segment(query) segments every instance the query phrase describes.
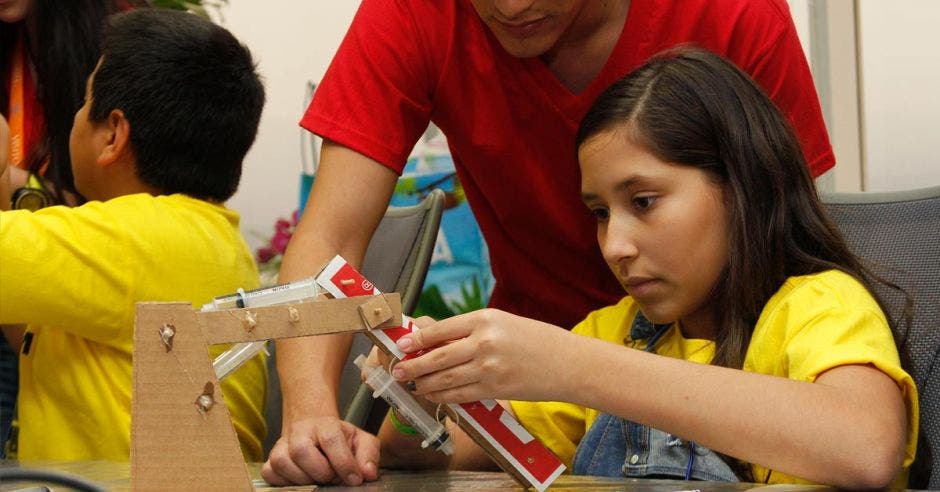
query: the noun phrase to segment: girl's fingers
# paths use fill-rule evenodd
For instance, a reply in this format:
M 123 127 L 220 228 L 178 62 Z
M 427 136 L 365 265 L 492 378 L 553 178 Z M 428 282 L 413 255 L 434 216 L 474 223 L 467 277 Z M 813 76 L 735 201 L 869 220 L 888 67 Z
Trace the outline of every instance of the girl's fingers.
M 473 330 L 473 324 L 461 321 L 462 316 L 456 316 L 456 317 L 435 323 L 415 331 L 408 335 L 401 337 L 397 342 L 400 349 L 408 353 L 436 346 L 442 343 L 467 337 Z
M 428 316 L 422 316 L 413 320 L 416 325 L 420 328 L 424 328 L 436 323 L 436 320 Z
M 471 363 L 464 363 L 414 380 L 415 385 L 414 394 L 423 395 L 449 390 L 480 382 L 479 372 Z
M 461 340 L 438 348 L 412 360 L 402 361 L 395 365 L 392 374 L 396 379 L 401 381 L 414 380 L 427 375 L 469 362 L 474 358 L 474 349 L 473 344 L 465 340 Z
M 458 404 L 481 400 L 489 397 L 483 389 L 481 385 L 477 384 L 470 384 L 462 386 L 448 389 L 431 393 L 424 395 L 426 399 L 434 403 L 442 404 L 453 403 Z

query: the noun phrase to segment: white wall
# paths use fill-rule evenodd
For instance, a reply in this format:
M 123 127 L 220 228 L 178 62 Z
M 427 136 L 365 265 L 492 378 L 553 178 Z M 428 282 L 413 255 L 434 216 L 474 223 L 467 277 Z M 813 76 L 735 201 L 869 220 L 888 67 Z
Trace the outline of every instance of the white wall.
M 241 187 L 228 205 L 242 213 L 242 229 L 254 249 L 273 232 L 275 218 L 288 215 L 297 207 L 299 174 L 301 169 L 299 120 L 302 114 L 305 80 L 320 80 L 352 19 L 359 0 L 320 1 L 300 0 L 232 0 L 223 10 L 223 24 L 251 49 L 266 80 L 268 101 L 263 114 L 258 139 L 247 157 Z M 940 185 L 940 153 L 937 149 L 940 112 L 940 52 L 935 48 L 940 45 L 940 0 L 901 0 L 897 2 L 858 1 L 861 61 L 859 81 L 862 94 L 862 144 L 866 190 L 884 190 Z M 809 60 L 815 11 L 811 0 L 789 0 L 796 27 Z M 839 183 L 837 175 L 836 189 L 857 189 L 855 182 Z M 844 150 L 837 158 L 858 159 Z M 847 62 L 842 55 L 828 64 Z M 832 95 L 840 95 L 840 87 L 831 87 Z
M 246 159 L 240 188 L 228 205 L 242 214 L 242 230 L 253 250 L 273 233 L 273 225 L 277 217 L 288 217 L 298 204 L 299 177 L 301 170 L 300 139 L 301 130 L 298 124 L 304 110 L 303 101 L 306 80 L 321 80 L 352 19 L 360 2 L 353 0 L 327 1 L 291 0 L 230 0 L 229 5 L 222 9 L 220 22 L 248 46 L 257 61 L 265 82 L 267 100 L 256 141 Z
M 935 0 L 900 0 L 896 1 L 861 1 L 857 3 L 859 15 L 859 64 L 862 124 L 862 148 L 864 157 L 863 180 L 866 191 L 885 191 L 940 185 L 940 49 L 940 3 Z
M 259 64 L 259 69 L 265 78 L 267 99 L 257 139 L 246 159 L 240 188 L 227 205 L 241 213 L 243 232 L 252 248 L 258 247 L 273 231 L 273 223 L 280 216 L 287 217 L 297 206 L 301 165 L 299 120 L 302 114 L 305 81 L 321 79 L 359 4 L 358 0 L 321 1 L 299 0 L 229 0 L 228 6 L 222 8 L 220 22 L 249 47 Z M 789 0 L 800 36 L 808 53 L 809 21 L 808 0 Z
M 806 57 L 811 62 L 810 46 L 812 41 L 810 23 L 811 21 L 810 0 L 788 0 L 792 17 Z

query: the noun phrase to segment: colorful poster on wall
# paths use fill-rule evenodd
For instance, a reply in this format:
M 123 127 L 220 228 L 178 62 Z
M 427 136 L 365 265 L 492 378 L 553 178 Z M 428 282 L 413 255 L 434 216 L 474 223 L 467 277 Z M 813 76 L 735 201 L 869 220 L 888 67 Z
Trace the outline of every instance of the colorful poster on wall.
M 432 124 L 416 145 L 405 167 L 391 200 L 393 206 L 414 205 L 433 189 L 440 188 L 446 193 L 445 209 L 442 216 L 441 225 L 425 284 L 414 314 L 415 318 L 426 315 L 436 319 L 443 319 L 451 316 L 485 307 L 493 286 L 493 282 L 486 245 L 460 184 L 443 134 Z
M 445 192 L 446 198 L 441 224 L 423 291 L 415 310 L 414 317 L 429 316 L 435 319 L 442 319 L 486 307 L 494 282 L 490 268 L 488 252 L 479 227 L 463 192 L 444 135 L 432 124 L 413 149 L 390 201 L 391 206 L 408 206 L 416 204 L 432 190 L 438 188 Z M 300 211 L 304 209 L 315 174 L 305 166 L 300 185 Z M 270 246 L 259 249 L 258 262 L 263 266 L 270 260 L 269 255 L 274 257 L 274 263 L 279 266 L 280 251 Z M 277 224 L 287 224 L 291 233 L 296 222 L 296 215 L 292 221 L 280 220 Z M 316 148 L 313 143 L 309 143 L 312 149 Z

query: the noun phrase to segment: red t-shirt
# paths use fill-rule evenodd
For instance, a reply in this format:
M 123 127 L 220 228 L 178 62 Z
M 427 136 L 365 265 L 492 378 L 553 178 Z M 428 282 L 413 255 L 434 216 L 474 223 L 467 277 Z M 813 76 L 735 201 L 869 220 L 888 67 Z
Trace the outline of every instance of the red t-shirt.
M 602 259 L 596 240 L 595 224 L 580 199 L 580 176 L 573 139 L 580 120 L 601 91 L 661 50 L 684 43 L 697 45 L 728 57 L 753 76 L 782 109 L 797 130 L 814 176 L 835 165 L 811 76 L 785 0 L 633 0 L 620 38 L 604 69 L 581 94 L 571 94 L 538 58 L 518 59 L 505 52 L 467 1 L 364 0 L 347 34 L 301 123 L 304 128 L 371 158 L 400 173 L 413 146 L 431 119 L 445 132 L 462 185 L 488 244 L 496 283 L 490 306 L 570 328 L 593 309 L 614 303 L 625 294 Z

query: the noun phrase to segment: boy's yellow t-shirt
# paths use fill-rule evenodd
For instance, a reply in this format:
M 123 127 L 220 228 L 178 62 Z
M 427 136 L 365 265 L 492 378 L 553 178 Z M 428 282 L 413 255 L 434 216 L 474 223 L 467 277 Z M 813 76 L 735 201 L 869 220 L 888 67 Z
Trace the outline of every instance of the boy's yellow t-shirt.
M 743 370 L 810 382 L 827 370 L 841 365 L 871 364 L 895 380 L 902 391 L 908 412 L 909 425 L 906 451 L 901 479 L 906 483 L 906 474 L 916 452 L 919 413 L 916 389 L 912 378 L 902 369 L 895 343 L 885 317 L 871 294 L 857 280 L 840 271 L 831 270 L 820 273 L 789 278 L 768 302 L 758 320 L 745 358 Z M 577 445 L 599 415 L 596 410 L 568 403 L 511 401 L 512 409 L 523 426 L 555 453 L 570 469 Z M 617 304 L 593 312 L 573 329 L 574 333 L 642 350 L 646 348 L 646 340 L 631 340 L 630 329 L 639 309 L 631 297 L 626 297 Z M 698 339 L 685 339 L 674 324 L 657 343 L 656 354 L 705 364 L 709 363 L 714 354 L 714 341 Z M 769 483 L 809 483 L 795 477 L 752 464 L 752 471 L 756 480 Z
M 258 275 L 253 258 L 239 231 L 239 214 L 222 206 L 180 195 L 158 196 L 135 194 L 73 208 L 58 206 L 35 211 L 0 212 L 0 324 L 28 323 L 26 341 L 20 352 L 20 390 L 18 401 L 18 460 L 129 460 L 133 333 L 136 301 L 189 301 L 197 309 L 213 297 L 258 286 Z M 265 424 L 263 413 L 267 378 L 264 357 L 255 357 L 221 383 L 221 387 L 246 459 L 261 461 Z M 228 347 L 215 345 L 209 349 L 213 357 Z

